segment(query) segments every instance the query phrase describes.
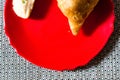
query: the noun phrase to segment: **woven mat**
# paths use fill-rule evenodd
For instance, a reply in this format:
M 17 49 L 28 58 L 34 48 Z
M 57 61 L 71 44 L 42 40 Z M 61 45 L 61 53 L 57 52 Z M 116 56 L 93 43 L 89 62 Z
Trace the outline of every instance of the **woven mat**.
M 0 0 L 0 80 L 120 80 L 120 0 L 114 0 L 115 6 L 116 21 L 115 22 L 115 30 L 108 42 L 104 49 L 100 52 L 100 54 L 93 59 L 87 66 L 80 68 L 77 69 L 73 71 L 66 71 L 60 72 L 46 69 L 39 67 L 36 66 L 27 61 L 15 53 L 14 49 L 9 45 L 8 40 L 5 34 L 4 35 L 3 26 L 4 25 L 3 18 L 3 12 L 4 0 Z

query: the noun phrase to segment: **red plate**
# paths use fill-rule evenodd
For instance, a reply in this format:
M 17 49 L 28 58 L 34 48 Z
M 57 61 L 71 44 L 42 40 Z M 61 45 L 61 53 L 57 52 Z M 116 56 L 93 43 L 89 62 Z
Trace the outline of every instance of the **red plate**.
M 7 0 L 6 3 L 5 8 L 5 12 L 4 16 L 5 20 L 5 32 L 9 38 L 10 42 L 11 45 L 15 48 L 19 55 L 20 55 L 29 61 L 39 66 L 50 69 L 58 70 L 73 69 L 79 66 L 83 66 L 87 64 L 92 58 L 96 56 L 105 45 L 114 29 L 113 25 L 114 21 L 114 11 L 113 4 L 111 0 L 100 0 L 99 4 L 97 5 L 95 9 L 87 19 L 85 23 L 77 36 L 73 36 L 70 30 L 69 25 L 67 21 L 67 18 L 63 15 L 59 9 L 58 9 L 56 0 L 36 0 L 35 6 L 33 11 L 29 19 L 24 19 L 17 17 L 12 9 L 12 0 Z

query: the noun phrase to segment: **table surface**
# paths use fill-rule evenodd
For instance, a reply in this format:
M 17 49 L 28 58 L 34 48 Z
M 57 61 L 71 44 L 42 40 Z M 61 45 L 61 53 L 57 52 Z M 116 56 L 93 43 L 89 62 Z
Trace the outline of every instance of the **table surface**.
M 77 70 L 69 71 L 63 71 L 63 72 L 51 70 L 45 69 L 32 64 L 21 57 L 17 54 L 16 54 L 15 50 L 11 47 L 8 41 L 8 39 L 5 34 L 3 29 L 4 29 L 3 11 L 5 0 L 0 0 L 0 80 L 120 80 L 120 0 L 113 0 L 115 5 L 115 13 L 116 15 L 115 28 L 114 32 L 110 38 L 108 42 L 104 48 L 100 53 L 100 54 L 93 59 L 87 66 L 80 68 L 75 69 Z

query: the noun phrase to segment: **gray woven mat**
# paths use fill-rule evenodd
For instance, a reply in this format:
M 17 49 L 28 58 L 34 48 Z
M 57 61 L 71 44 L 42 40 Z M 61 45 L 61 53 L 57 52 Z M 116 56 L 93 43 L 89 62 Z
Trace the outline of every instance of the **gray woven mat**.
M 105 47 L 97 57 L 90 62 L 87 66 L 80 68 L 77 69 L 73 71 L 65 71 L 61 72 L 55 71 L 50 70 L 38 67 L 34 65 L 22 58 L 18 55 L 15 52 L 13 48 L 9 45 L 8 40 L 4 33 L 3 28 L 3 11 L 4 1 L 2 0 L 0 0 L 0 80 L 120 80 L 120 0 L 114 0 L 115 4 L 116 21 L 115 24 L 115 30 L 110 39 Z

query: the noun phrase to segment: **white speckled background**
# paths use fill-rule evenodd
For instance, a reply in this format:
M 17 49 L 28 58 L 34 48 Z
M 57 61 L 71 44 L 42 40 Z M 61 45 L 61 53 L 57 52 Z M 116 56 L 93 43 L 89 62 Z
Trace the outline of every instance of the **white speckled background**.
M 114 0 L 115 6 L 116 21 L 115 22 L 115 30 L 110 39 L 105 47 L 98 56 L 95 57 L 87 66 L 80 68 L 77 69 L 73 71 L 66 71 L 60 72 L 46 69 L 38 67 L 32 64 L 21 57 L 15 53 L 14 49 L 9 45 L 8 40 L 5 34 L 4 33 L 3 29 L 4 25 L 3 18 L 3 12 L 4 0 L 0 0 L 0 80 L 120 80 L 120 0 Z

